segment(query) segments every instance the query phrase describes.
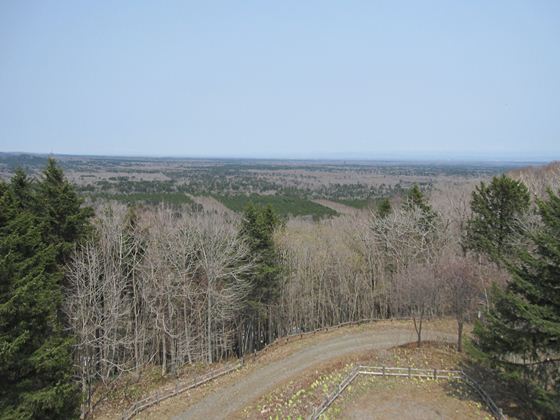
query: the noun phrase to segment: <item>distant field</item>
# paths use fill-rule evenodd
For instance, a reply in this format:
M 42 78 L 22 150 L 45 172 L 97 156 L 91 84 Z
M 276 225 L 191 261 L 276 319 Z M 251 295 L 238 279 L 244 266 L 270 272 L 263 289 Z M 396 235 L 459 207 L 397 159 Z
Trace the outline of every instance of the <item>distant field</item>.
M 377 208 L 379 204 L 383 199 L 381 196 L 376 198 L 362 199 L 342 199 L 332 200 L 339 203 L 358 209 L 373 209 Z M 389 198 L 391 197 L 386 197 Z
M 412 186 L 417 184 L 426 192 L 461 188 L 464 184 L 469 189 L 477 182 L 522 166 L 519 162 L 488 163 L 482 162 L 460 162 L 456 163 L 400 161 L 352 161 L 224 159 L 156 158 L 95 156 L 75 156 L 61 155 L 56 157 L 68 178 L 82 194 L 96 200 L 110 199 L 126 203 L 134 203 L 180 205 L 194 205 L 191 197 L 214 197 L 229 209 L 240 212 L 249 201 L 264 205 L 271 204 L 281 215 L 311 216 L 315 219 L 375 207 L 380 197 L 395 198 L 404 194 Z M 8 180 L 18 167 L 24 168 L 34 176 L 39 176 L 47 161 L 47 155 L 0 153 L 0 180 Z
M 271 205 L 274 210 L 281 216 L 311 216 L 316 219 L 339 215 L 336 211 L 309 200 L 293 196 L 258 195 L 255 194 L 251 195 L 215 195 L 214 198 L 223 203 L 228 208 L 236 212 L 240 212 L 244 210 L 249 203 L 262 206 Z
M 335 200 L 332 200 L 337 202 L 354 208 L 361 209 L 368 208 L 376 206 L 377 202 L 377 200 L 373 199 L 339 199 Z
M 113 200 L 128 204 L 134 204 L 138 203 L 153 204 L 165 203 L 170 205 L 195 204 L 193 200 L 189 196 L 184 193 L 178 192 L 165 192 L 161 193 L 141 193 L 119 194 L 109 194 L 105 193 L 93 195 L 92 198 L 95 199 Z

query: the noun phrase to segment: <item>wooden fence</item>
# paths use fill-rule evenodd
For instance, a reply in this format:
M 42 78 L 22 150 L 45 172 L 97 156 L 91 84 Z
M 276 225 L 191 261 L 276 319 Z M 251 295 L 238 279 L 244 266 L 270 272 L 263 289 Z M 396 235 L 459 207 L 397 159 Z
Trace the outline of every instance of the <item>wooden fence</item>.
M 370 375 L 386 377 L 429 378 L 429 379 L 462 380 L 476 391 L 487 406 L 494 417 L 499 420 L 504 420 L 505 418 L 502 411 L 476 381 L 471 378 L 462 371 L 456 370 L 428 369 L 423 369 L 408 367 L 404 368 L 400 367 L 380 367 L 356 366 L 350 372 L 341 382 L 325 399 L 321 405 L 317 407 L 314 411 L 308 418 L 310 420 L 317 420 L 332 404 L 352 382 L 358 375 Z
M 212 380 L 229 373 L 238 369 L 244 364 L 242 360 L 235 363 L 226 365 L 218 369 L 216 369 L 205 374 L 197 377 L 186 383 L 182 383 L 176 382 L 174 387 L 161 392 L 157 392 L 143 399 L 136 402 L 132 405 L 123 413 L 122 418 L 124 420 L 128 420 L 147 408 L 167 399 L 182 393 L 188 390 L 199 386 Z
M 294 338 L 302 338 L 306 336 L 313 335 L 320 332 L 325 332 L 347 326 L 351 326 L 365 324 L 374 322 L 385 321 L 393 321 L 410 320 L 413 318 L 407 317 L 396 317 L 392 318 L 370 318 L 362 319 L 354 321 L 349 321 L 330 326 L 318 328 L 310 331 L 293 333 L 280 337 L 276 339 L 270 344 L 266 346 L 260 351 L 262 352 L 268 348 L 273 346 L 279 343 L 288 342 Z
M 122 420 L 129 420 L 145 409 L 167 399 L 177 395 L 187 390 L 195 388 L 216 378 L 238 369 L 244 364 L 244 358 L 242 358 L 231 365 L 217 369 L 194 379 L 186 384 L 175 383 L 175 388 L 155 393 L 147 397 L 132 404 L 122 415 Z M 358 325 L 380 321 L 407 320 L 411 318 L 392 318 L 388 319 L 372 318 L 341 323 L 333 326 L 320 328 L 310 331 L 293 333 L 278 338 L 266 346 L 258 352 L 254 352 L 252 356 L 253 360 L 266 353 L 270 348 L 282 343 L 286 343 L 294 339 L 309 336 L 321 332 L 325 332 L 347 326 Z

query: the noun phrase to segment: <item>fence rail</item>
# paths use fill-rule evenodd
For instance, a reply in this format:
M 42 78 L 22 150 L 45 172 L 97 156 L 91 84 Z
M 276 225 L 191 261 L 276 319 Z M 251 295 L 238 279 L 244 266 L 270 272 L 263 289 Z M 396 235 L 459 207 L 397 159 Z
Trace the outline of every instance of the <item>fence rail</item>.
M 364 324 L 373 322 L 386 321 L 390 321 L 411 320 L 411 317 L 395 317 L 391 318 L 366 318 L 358 320 L 352 321 L 348 321 L 337 324 L 330 326 L 320 327 L 310 331 L 291 333 L 276 339 L 269 345 L 273 345 L 280 342 L 287 342 L 293 338 L 299 338 L 310 335 L 313 335 L 319 332 L 323 332 L 336 329 L 347 326 L 351 326 Z
M 212 380 L 238 369 L 243 365 L 243 361 L 239 361 L 222 367 L 197 377 L 186 383 L 181 384 L 178 382 L 175 383 L 175 387 L 164 391 L 159 392 L 159 391 L 147 397 L 132 404 L 122 415 L 122 420 L 129 420 L 142 411 L 162 401 L 182 393 L 188 390 L 199 386 Z
M 409 367 L 361 366 L 355 366 L 342 381 L 325 399 L 313 412 L 308 418 L 310 420 L 317 420 L 333 403 L 358 375 L 369 375 L 387 377 L 406 377 L 411 378 L 415 377 L 432 379 L 461 380 L 474 389 L 485 403 L 492 414 L 497 420 L 504 420 L 505 418 L 501 409 L 495 403 L 479 384 L 461 370 L 423 369 Z
M 224 375 L 240 368 L 244 362 L 244 358 L 242 358 L 229 367 L 223 367 L 210 372 L 195 379 L 185 384 L 176 383 L 175 388 L 155 393 L 147 397 L 132 404 L 122 415 L 122 420 L 129 420 L 142 411 L 166 399 L 170 398 L 190 389 L 197 387 L 218 377 Z M 400 317 L 396 318 L 369 318 L 345 322 L 331 326 L 322 327 L 306 332 L 302 331 L 285 335 L 276 339 L 257 352 L 255 351 L 252 356 L 254 361 L 259 356 L 265 353 L 272 347 L 282 343 L 286 343 L 295 338 L 301 338 L 321 332 L 326 332 L 346 326 L 359 325 L 374 322 L 382 321 L 411 320 L 407 317 Z

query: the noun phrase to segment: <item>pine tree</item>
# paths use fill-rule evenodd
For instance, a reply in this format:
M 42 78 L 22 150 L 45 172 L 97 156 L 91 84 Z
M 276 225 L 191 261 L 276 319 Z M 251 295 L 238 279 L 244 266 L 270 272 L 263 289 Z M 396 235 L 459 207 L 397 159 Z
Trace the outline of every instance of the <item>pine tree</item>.
M 438 216 L 431 206 L 419 187 L 415 184 L 408 192 L 404 205 L 404 209 L 408 211 L 414 211 L 419 210 L 421 214 L 420 226 L 424 232 L 434 231 L 435 225 L 438 220 Z
M 391 213 L 392 209 L 391 204 L 388 198 L 384 198 L 378 203 L 377 208 L 377 214 L 380 218 L 384 218 L 388 216 Z
M 549 200 L 537 202 L 543 225 L 539 231 L 529 235 L 533 246 L 530 251 L 524 251 L 514 260 L 506 264 L 513 278 L 506 290 L 495 289 L 494 293 L 495 303 L 483 322 L 476 325 L 474 354 L 482 360 L 499 369 L 506 377 L 526 384 L 532 399 L 545 415 L 557 418 L 560 414 L 560 197 L 549 192 Z
M 63 172 L 54 159 L 50 158 L 43 173 L 43 178 L 38 187 L 38 202 L 41 208 L 37 210 L 43 214 L 44 224 L 44 240 L 50 243 L 57 244 L 57 260 L 61 263 L 65 263 L 75 244 L 87 234 L 89 221 L 93 213 L 91 208 L 82 206 L 83 201 L 77 194 L 74 188 L 64 176 Z
M 406 201 L 405 205 L 408 207 L 416 206 L 425 211 L 429 211 L 431 209 L 426 201 L 424 194 L 421 191 L 417 184 L 414 184 L 412 188 L 408 192 L 406 197 Z
M 467 222 L 466 235 L 464 239 L 464 244 L 466 248 L 485 255 L 497 263 L 504 257 L 512 255 L 513 251 L 512 243 L 521 230 L 519 222 L 530 208 L 530 197 L 527 187 L 522 183 L 503 175 L 493 178 L 491 183 L 487 185 L 483 182 L 473 190 L 471 202 L 472 216 Z
M 63 264 L 77 241 L 87 233 L 90 209 L 81 208 L 81 201 L 54 161 L 50 160 L 44 174 L 44 180 L 38 183 L 31 181 L 22 170 L 17 170 L 10 183 L 0 185 L 0 379 L 0 418 L 15 419 L 56 419 L 77 417 L 80 401 L 79 389 L 73 379 L 72 339 L 65 330 L 61 308 L 62 300 Z
M 257 331 L 255 337 L 264 342 L 271 338 L 268 323 L 268 305 L 274 302 L 278 295 L 280 270 L 274 247 L 273 236 L 275 230 L 281 225 L 281 221 L 275 213 L 271 206 L 259 207 L 249 204 L 245 210 L 240 233 L 248 245 L 256 262 L 256 268 L 253 272 L 250 279 L 251 285 L 251 290 L 248 297 L 249 313 L 246 314 L 251 328 Z

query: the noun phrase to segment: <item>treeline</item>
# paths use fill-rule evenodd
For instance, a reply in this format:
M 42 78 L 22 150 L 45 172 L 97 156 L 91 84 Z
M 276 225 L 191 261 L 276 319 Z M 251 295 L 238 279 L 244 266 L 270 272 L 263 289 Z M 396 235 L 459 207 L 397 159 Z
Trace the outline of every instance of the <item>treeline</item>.
M 0 183 L 0 254 L 1 258 L 0 333 L 1 359 L 0 418 L 71 418 L 88 414 L 105 395 L 100 390 L 107 390 L 122 374 L 134 372 L 139 374 L 148 366 L 160 365 L 162 374 L 173 373 L 186 364 L 208 363 L 251 352 L 264 346 L 273 337 L 269 307 L 275 299 L 280 272 L 273 247 L 273 233 L 281 222 L 270 208 L 247 207 L 242 223 L 220 214 L 196 212 L 162 207 L 143 210 L 114 203 L 98 206 L 94 219 L 92 209 L 85 207 L 54 161 L 50 160 L 40 181 L 32 181 L 19 170 L 8 184 Z
M 413 187 L 399 207 L 391 208 L 389 201 L 382 201 L 375 211 L 350 217 L 343 217 L 314 224 L 294 220 L 288 223 L 288 228 L 277 235 L 278 247 L 286 273 L 282 282 L 279 321 L 284 331 L 294 328 L 309 330 L 349 321 L 373 318 L 414 317 L 420 343 L 422 323 L 426 317 L 459 312 L 457 308 L 449 304 L 453 274 L 450 267 L 456 265 L 467 266 L 468 262 L 453 239 L 450 223 L 434 210 L 418 187 Z M 463 294 L 462 298 L 472 300 L 472 295 L 479 293 L 484 285 L 475 284 L 474 273 L 467 273 L 459 280 L 472 285 L 473 290 Z
M 1 320 L 2 372 L 10 381 L 0 386 L 0 413 L 7 417 L 55 418 L 76 416 L 80 400 L 83 414 L 89 414 L 111 384 L 124 374 L 141 374 L 147 366 L 159 366 L 163 375 L 176 373 L 185 364 L 213 362 L 254 352 L 281 335 L 367 318 L 412 317 L 420 346 L 424 319 L 449 314 L 457 319 L 458 347 L 461 351 L 463 323 L 479 318 L 471 350 L 477 360 L 522 383 L 536 408 L 547 415 L 557 413 L 560 325 L 559 274 L 560 198 L 551 192 L 545 201 L 533 202 L 525 185 L 502 175 L 473 190 L 433 192 L 430 201 L 418 186 L 413 186 L 399 202 L 383 200 L 375 210 L 313 222 L 294 218 L 283 223 L 271 207 L 247 206 L 241 219 L 218 213 L 164 207 L 137 208 L 108 202 L 96 207 L 93 219 L 52 160 L 40 181 L 31 182 L 19 171 L 9 184 L 0 184 L 0 256 L 2 260 Z M 52 340 L 58 340 L 60 354 L 40 352 L 53 349 Z M 42 405 L 38 396 L 42 389 L 49 390 Z M 49 372 L 42 371 L 45 360 L 53 361 Z M 20 308 L 18 298 L 29 302 Z M 27 377 L 41 378 L 32 384 Z
M 163 375 L 176 373 L 185 364 L 208 363 L 242 355 L 264 346 L 271 338 L 268 304 L 272 303 L 279 273 L 272 247 L 272 233 L 280 222 L 269 208 L 247 208 L 243 222 L 239 223 L 216 213 L 182 212 L 163 207 L 141 211 L 114 204 L 99 207 L 95 227 L 95 235 L 78 247 L 68 267 L 65 309 L 76 340 L 75 354 L 85 400 L 85 410 L 90 410 L 96 404 L 92 399 L 99 385 L 108 385 L 123 373 L 140 372 L 148 365 L 159 365 Z
M 184 214 L 163 208 L 148 212 L 136 213 L 121 205 L 110 205 L 99 209 L 95 236 L 80 246 L 69 265 L 65 309 L 76 339 L 76 365 L 78 366 L 87 408 L 93 407 L 92 397 L 97 385 L 108 384 L 123 373 L 135 371 L 139 372 L 148 365 L 159 365 L 163 374 L 172 373 L 185 364 L 200 362 L 209 363 L 232 355 L 241 339 L 237 337 L 240 316 L 250 289 L 249 275 L 256 265 L 249 249 L 231 223 L 215 215 Z
M 529 190 L 522 182 L 500 175 L 488 183 L 480 183 L 470 194 L 448 191 L 443 195 L 433 195 L 430 204 L 417 187 L 413 188 L 399 208 L 383 206 L 368 216 L 343 217 L 314 224 L 290 221 L 286 230 L 278 234 L 278 246 L 286 272 L 282 283 L 279 325 L 308 330 L 352 320 L 375 317 L 383 318 L 411 316 L 421 344 L 422 322 L 428 316 L 451 315 L 456 318 L 458 330 L 458 350 L 462 351 L 462 330 L 465 322 L 477 320 L 469 351 L 476 361 L 494 370 L 517 391 L 517 396 L 538 415 L 556 419 L 560 412 L 560 196 L 550 190 L 540 199 L 532 200 Z

